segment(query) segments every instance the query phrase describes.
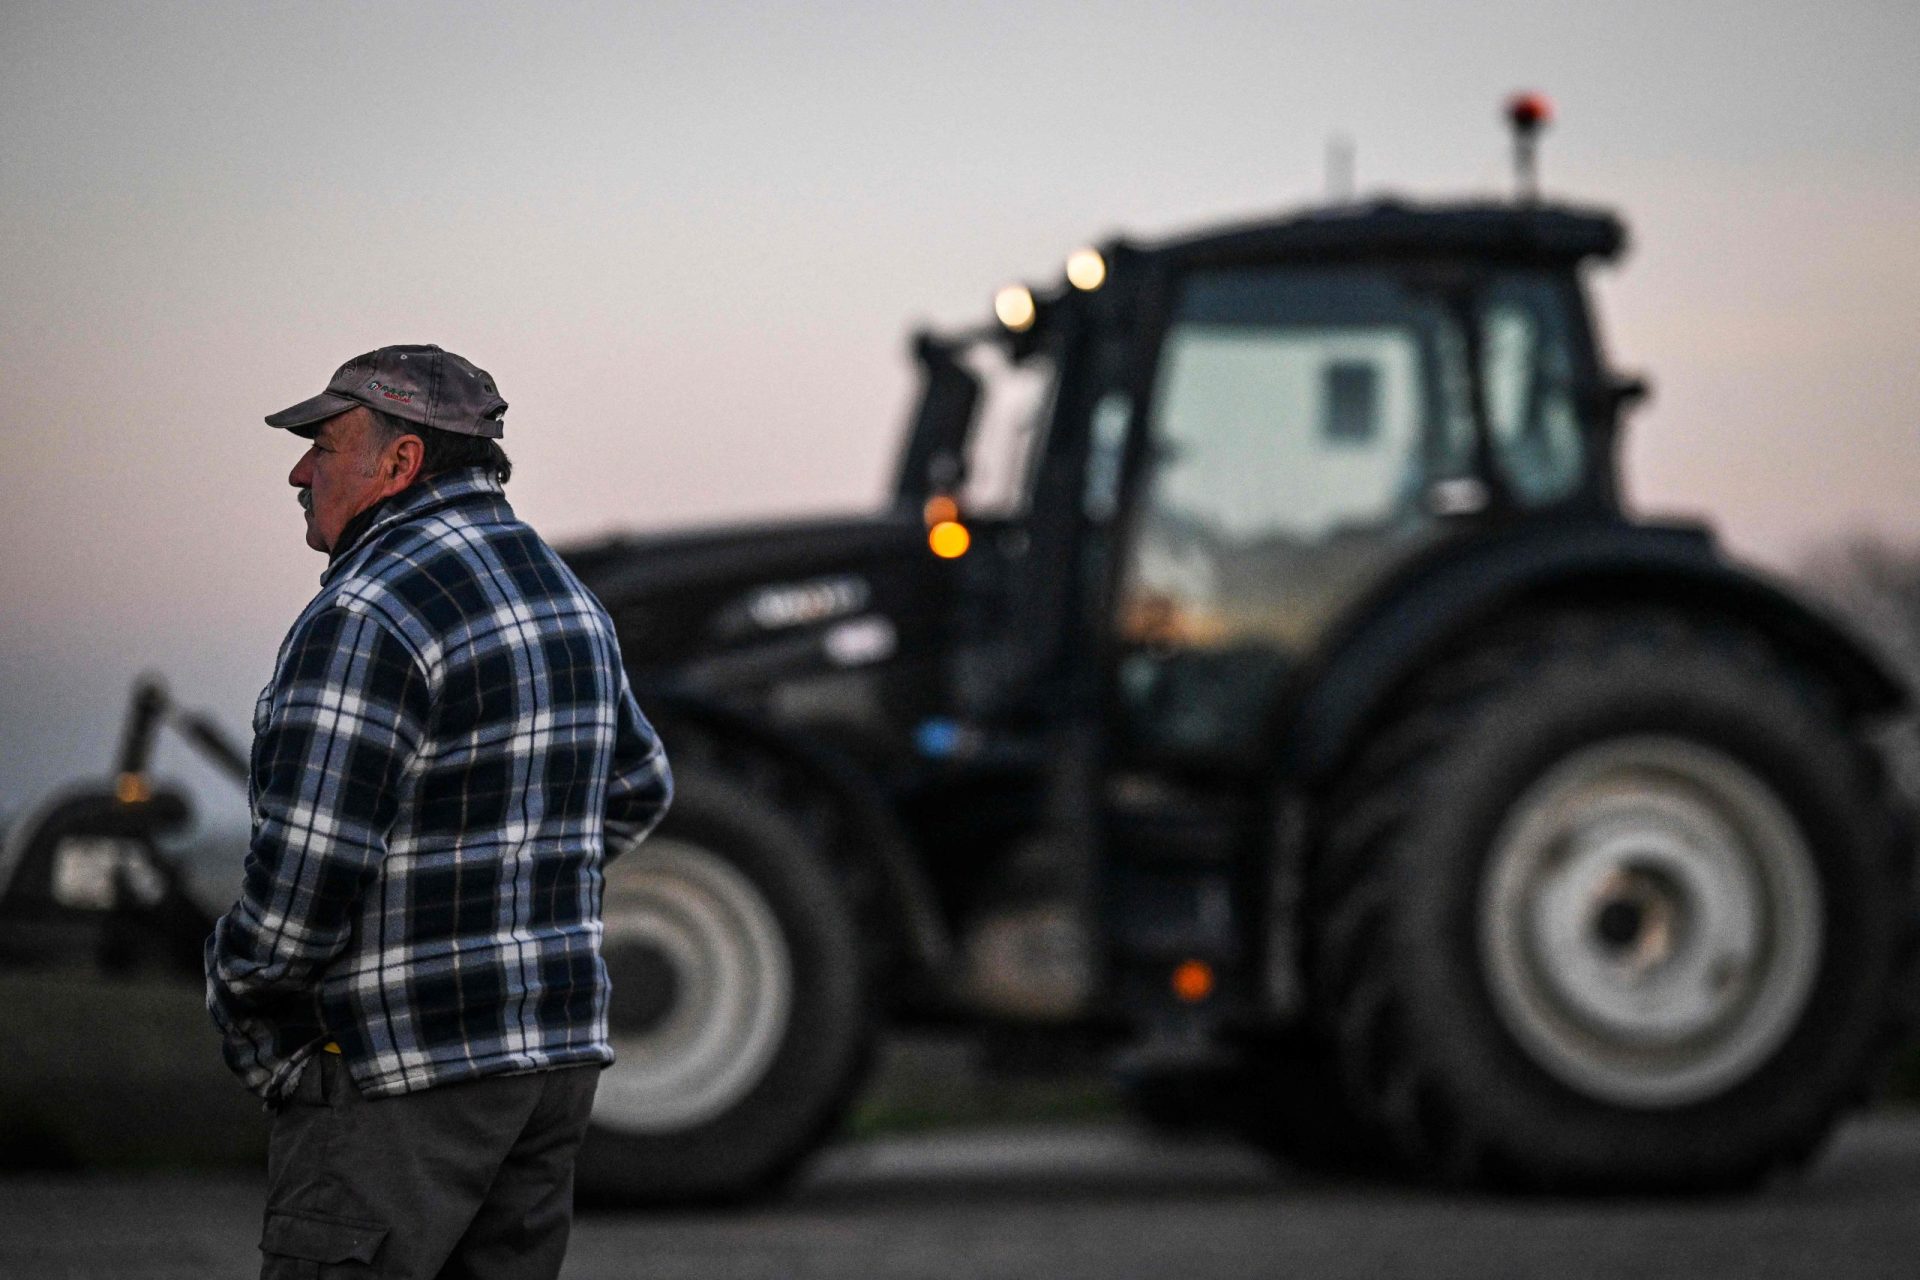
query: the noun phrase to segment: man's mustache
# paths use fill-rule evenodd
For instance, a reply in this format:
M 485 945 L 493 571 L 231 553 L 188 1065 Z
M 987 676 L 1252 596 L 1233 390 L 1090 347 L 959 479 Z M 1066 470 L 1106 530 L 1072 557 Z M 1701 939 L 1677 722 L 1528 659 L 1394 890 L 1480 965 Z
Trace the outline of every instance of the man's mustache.
M 297 490 L 297 500 L 302 509 L 311 515 L 312 509 L 312 490 L 308 487 L 303 487 Z

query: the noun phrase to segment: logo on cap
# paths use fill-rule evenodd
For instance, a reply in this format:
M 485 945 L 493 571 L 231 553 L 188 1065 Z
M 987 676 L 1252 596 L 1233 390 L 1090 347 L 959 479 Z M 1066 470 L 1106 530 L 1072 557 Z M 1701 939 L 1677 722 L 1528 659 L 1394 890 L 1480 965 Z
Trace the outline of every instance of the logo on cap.
M 412 390 L 403 390 L 382 382 L 376 378 L 370 380 L 364 385 L 366 389 L 379 392 L 385 399 L 405 404 L 411 404 L 416 393 Z

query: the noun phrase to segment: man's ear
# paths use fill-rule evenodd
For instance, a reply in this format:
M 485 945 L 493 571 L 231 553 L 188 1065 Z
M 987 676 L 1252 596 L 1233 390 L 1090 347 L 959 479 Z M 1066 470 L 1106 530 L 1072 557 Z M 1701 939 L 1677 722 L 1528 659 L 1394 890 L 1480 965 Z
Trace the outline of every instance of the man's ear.
M 410 434 L 401 436 L 389 445 L 383 469 L 389 493 L 396 492 L 411 485 L 417 477 L 424 459 L 424 445 L 420 437 Z

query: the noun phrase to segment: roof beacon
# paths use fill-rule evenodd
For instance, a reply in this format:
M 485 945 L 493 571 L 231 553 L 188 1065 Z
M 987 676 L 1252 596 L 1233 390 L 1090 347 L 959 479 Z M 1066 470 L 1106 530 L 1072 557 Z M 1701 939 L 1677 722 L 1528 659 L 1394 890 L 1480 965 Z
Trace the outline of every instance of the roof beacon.
M 1553 108 L 1549 99 L 1541 93 L 1529 91 L 1514 94 L 1506 103 L 1506 115 L 1513 132 L 1517 195 L 1519 203 L 1531 205 L 1538 201 L 1539 191 L 1536 157 L 1536 143 L 1538 135 L 1553 120 Z

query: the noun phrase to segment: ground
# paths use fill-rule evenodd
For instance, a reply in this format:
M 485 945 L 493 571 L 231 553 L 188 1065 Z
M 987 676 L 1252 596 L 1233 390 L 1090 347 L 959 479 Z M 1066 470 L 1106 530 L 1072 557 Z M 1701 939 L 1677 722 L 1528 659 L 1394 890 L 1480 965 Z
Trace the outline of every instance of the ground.
M 883 1137 L 852 1142 L 827 1151 L 788 1196 L 744 1211 L 581 1214 L 565 1274 L 571 1280 L 790 1280 L 797 1277 L 946 1278 L 1048 1278 L 1307 1276 L 1530 1277 L 1909 1277 L 1920 1248 L 1920 1114 L 1890 1110 L 1851 1123 L 1806 1177 L 1739 1198 L 1672 1201 L 1504 1199 L 1319 1179 L 1272 1166 L 1232 1143 L 1152 1138 L 1120 1122 Z M 256 1274 L 260 1179 L 243 1173 L 132 1175 L 11 1174 L 0 1178 L 0 1276 L 55 1280 L 236 1280 Z

